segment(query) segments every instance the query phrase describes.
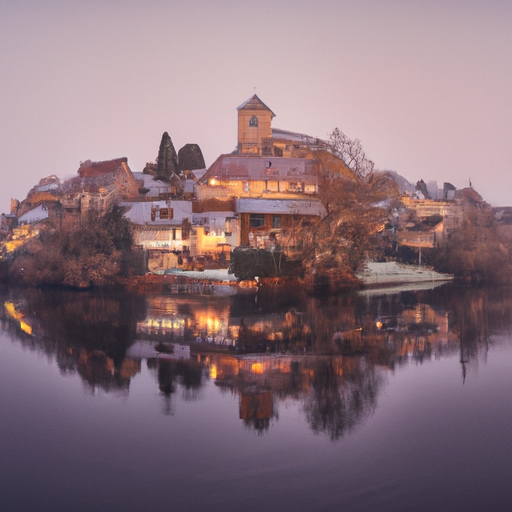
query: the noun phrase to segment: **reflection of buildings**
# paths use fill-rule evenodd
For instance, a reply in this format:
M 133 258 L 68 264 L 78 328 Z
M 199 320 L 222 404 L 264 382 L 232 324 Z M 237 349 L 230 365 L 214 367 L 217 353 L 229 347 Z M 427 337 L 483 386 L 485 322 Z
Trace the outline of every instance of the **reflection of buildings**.
M 410 358 L 422 361 L 425 357 L 434 357 L 451 350 L 457 350 L 458 337 L 450 330 L 448 312 L 442 308 L 435 308 L 427 304 L 418 303 L 411 307 L 404 308 L 394 316 L 378 316 L 372 333 L 368 333 L 366 337 L 366 346 L 377 348 L 387 347 L 388 363 L 391 367 L 396 363 L 401 363 Z
M 274 405 L 273 396 L 271 391 L 246 391 L 241 393 L 240 402 L 240 419 L 242 419 L 247 426 L 252 426 L 254 429 L 259 431 L 268 429 L 271 420 L 274 416 Z
M 286 298 L 259 296 L 216 297 L 181 295 L 152 296 L 133 304 L 126 296 L 114 299 L 103 294 L 50 294 L 46 292 L 16 292 L 16 297 L 5 301 L 0 315 L 6 327 L 30 350 L 39 350 L 57 363 L 62 374 L 79 374 L 89 392 L 128 393 L 131 379 L 141 371 L 144 359 L 168 405 L 178 391 L 185 400 L 197 399 L 207 380 L 211 379 L 219 390 L 227 390 L 238 398 L 238 417 L 248 426 L 264 432 L 278 416 L 279 404 L 285 400 L 299 401 L 311 428 L 338 437 L 361 422 L 374 409 L 377 397 L 388 370 L 411 361 L 424 361 L 459 353 L 463 365 L 476 359 L 482 347 L 486 348 L 492 332 L 509 330 L 512 299 L 506 290 L 464 290 L 448 287 L 444 290 L 390 295 L 329 297 L 325 298 L 300 297 Z M 221 344 L 226 338 L 237 341 L 236 347 Z M 264 341 L 262 345 L 248 343 L 251 339 Z M 263 353 L 249 352 L 254 346 Z
M 356 315 L 356 303 L 347 305 L 318 303 L 316 299 L 309 299 L 303 312 L 293 307 L 283 308 L 277 311 L 262 311 L 256 312 L 233 306 L 239 297 L 206 297 L 175 295 L 149 297 L 146 319 L 137 324 L 137 335 L 139 339 L 185 343 L 193 344 L 194 350 L 202 350 L 199 346 L 236 350 L 241 353 L 276 353 L 289 352 L 293 354 L 360 354 L 377 349 L 385 350 L 385 359 L 380 358 L 383 364 L 393 366 L 395 358 L 402 358 L 407 354 L 422 355 L 457 340 L 449 335 L 448 313 L 443 308 L 434 308 L 426 304 L 417 304 L 413 307 L 401 307 L 386 317 L 379 313 L 374 317 Z
M 364 357 L 320 356 L 231 356 L 212 354 L 203 358 L 210 370 L 210 375 L 219 387 L 231 389 L 239 398 L 239 415 L 246 425 L 260 431 L 268 430 L 272 419 L 278 417 L 278 403 L 291 398 L 304 404 L 308 417 L 315 418 L 315 429 L 326 432 L 334 438 L 341 436 L 348 428 L 352 428 L 366 417 L 374 409 L 378 393 L 382 380 L 373 365 L 368 365 Z
M 193 343 L 202 343 L 233 347 L 233 343 L 238 337 L 239 326 L 230 324 L 230 298 L 218 297 L 214 298 L 190 295 L 160 295 L 147 298 L 147 315 L 145 319 L 137 323 L 137 338 L 160 341 L 175 341 Z

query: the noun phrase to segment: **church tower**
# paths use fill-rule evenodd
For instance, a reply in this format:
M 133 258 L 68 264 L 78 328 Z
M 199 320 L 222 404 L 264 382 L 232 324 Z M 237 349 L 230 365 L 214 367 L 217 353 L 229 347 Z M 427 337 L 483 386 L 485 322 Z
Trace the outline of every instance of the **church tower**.
M 272 137 L 271 121 L 275 115 L 255 94 L 237 108 L 238 114 L 238 150 L 240 154 L 248 154 L 258 156 L 262 154 L 263 140 Z

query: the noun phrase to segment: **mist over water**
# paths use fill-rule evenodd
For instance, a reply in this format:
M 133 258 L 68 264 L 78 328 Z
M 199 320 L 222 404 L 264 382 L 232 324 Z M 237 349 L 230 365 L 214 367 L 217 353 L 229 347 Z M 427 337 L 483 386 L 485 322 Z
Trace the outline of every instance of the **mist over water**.
M 0 336 L 0 493 L 4 510 L 222 510 L 484 510 L 504 510 L 512 498 L 509 488 L 512 411 L 509 398 L 512 387 L 511 289 L 470 289 L 449 285 L 418 292 L 355 294 L 314 298 L 295 290 L 267 290 L 230 296 L 169 294 L 142 297 L 122 294 L 3 290 Z

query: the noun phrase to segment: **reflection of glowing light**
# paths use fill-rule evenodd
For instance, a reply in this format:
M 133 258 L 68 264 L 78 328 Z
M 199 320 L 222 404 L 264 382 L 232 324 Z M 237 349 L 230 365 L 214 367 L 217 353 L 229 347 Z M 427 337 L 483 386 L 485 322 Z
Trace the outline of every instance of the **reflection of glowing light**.
M 216 365 L 212 365 L 210 369 L 210 377 L 213 379 L 217 379 L 217 369 Z
M 263 367 L 261 363 L 253 363 L 251 367 L 251 371 L 254 373 L 261 374 L 263 373 Z
M 218 332 L 222 328 L 222 324 L 219 318 L 203 315 L 199 314 L 197 318 L 198 329 L 202 330 L 206 329 L 209 333 Z
M 23 319 L 23 314 L 16 309 L 14 303 L 10 302 L 4 302 L 4 306 L 9 316 L 18 321 L 20 325 L 21 330 L 27 334 L 32 335 L 32 327 L 27 323 Z
M 12 318 L 18 319 L 18 318 L 22 316 L 17 312 L 15 307 L 13 303 L 11 302 L 5 302 L 4 305 L 7 312 Z
M 21 330 L 27 334 L 32 335 L 32 327 L 22 320 L 20 322 L 20 326 Z
M 181 318 L 181 319 L 164 318 L 160 319 L 156 318 L 149 318 L 144 322 L 138 323 L 138 327 L 146 326 L 147 328 L 159 330 L 158 329 L 166 330 L 179 329 L 185 327 L 185 320 Z

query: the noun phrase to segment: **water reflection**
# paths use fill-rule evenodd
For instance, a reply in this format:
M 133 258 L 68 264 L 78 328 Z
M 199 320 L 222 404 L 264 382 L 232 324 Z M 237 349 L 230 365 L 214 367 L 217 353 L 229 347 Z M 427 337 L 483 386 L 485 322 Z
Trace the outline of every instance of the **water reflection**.
M 202 391 L 209 381 L 220 391 L 235 394 L 239 403 L 239 420 L 246 427 L 264 434 L 279 417 L 279 407 L 286 399 L 299 402 L 310 429 L 334 440 L 353 430 L 374 412 L 389 374 L 408 364 L 422 364 L 458 353 L 462 383 L 467 378 L 468 372 L 492 347 L 494 334 L 510 331 L 510 311 L 512 291 L 508 289 L 491 290 L 461 288 L 449 285 L 439 289 L 395 294 L 351 295 L 332 297 L 308 297 L 296 290 L 261 290 L 257 293 L 222 297 L 166 294 L 144 297 L 126 294 L 84 293 L 45 291 L 11 291 L 3 295 L 2 328 L 10 331 L 25 347 L 45 354 L 49 361 L 55 361 L 63 374 L 79 374 L 88 393 L 98 392 L 128 394 L 131 380 L 140 372 L 145 361 L 161 395 L 163 414 L 175 414 L 174 398 L 177 394 L 187 402 L 202 399 Z
M 3 327 L 17 334 L 23 345 L 46 355 L 50 361 L 55 360 L 62 374 L 79 374 L 88 392 L 118 392 L 124 394 L 128 393 L 130 381 L 140 370 L 140 361 L 125 358 L 126 350 L 135 341 L 137 321 L 142 320 L 146 314 L 145 298 L 127 295 L 113 296 L 89 293 L 34 291 L 35 290 L 11 292 L 9 296 L 4 298 Z M 24 324 L 29 326 L 29 334 Z

